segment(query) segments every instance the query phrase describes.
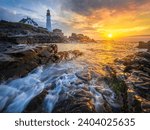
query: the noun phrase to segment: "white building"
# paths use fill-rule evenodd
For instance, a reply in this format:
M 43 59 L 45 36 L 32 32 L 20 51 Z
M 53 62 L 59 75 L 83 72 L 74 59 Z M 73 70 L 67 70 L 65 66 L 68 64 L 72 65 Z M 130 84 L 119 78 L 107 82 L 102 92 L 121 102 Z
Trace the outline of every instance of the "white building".
M 31 25 L 35 27 L 38 27 L 38 24 L 32 19 L 28 17 L 26 18 L 24 18 L 19 21 L 20 23 L 27 24 Z
M 46 20 L 46 27 L 49 32 L 53 31 L 52 30 L 51 25 L 51 16 L 49 8 L 47 11 Z

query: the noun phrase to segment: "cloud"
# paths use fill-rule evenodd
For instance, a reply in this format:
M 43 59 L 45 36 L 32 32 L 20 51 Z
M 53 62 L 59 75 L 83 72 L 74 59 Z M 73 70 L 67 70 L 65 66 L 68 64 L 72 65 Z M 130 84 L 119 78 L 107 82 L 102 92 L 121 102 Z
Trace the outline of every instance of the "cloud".
M 18 22 L 22 17 L 22 15 L 20 14 L 16 14 L 16 12 L 14 11 L 10 11 L 7 9 L 0 7 L 0 20 L 5 20 L 9 21 Z
M 27 11 L 31 13 L 36 13 L 38 12 L 32 9 L 30 9 L 22 6 L 19 8 L 25 11 Z
M 67 0 L 63 1 L 63 8 L 69 10 L 70 10 L 79 14 L 89 16 L 87 15 L 91 15 L 91 12 L 94 10 L 105 8 L 113 10 L 114 9 L 118 10 L 118 9 L 120 10 L 121 9 L 125 10 L 132 9 L 138 6 L 146 3 L 150 1 L 148 0 Z
M 149 37 L 150 39 L 150 35 L 146 34 L 148 35 L 138 35 L 128 36 L 131 37 Z

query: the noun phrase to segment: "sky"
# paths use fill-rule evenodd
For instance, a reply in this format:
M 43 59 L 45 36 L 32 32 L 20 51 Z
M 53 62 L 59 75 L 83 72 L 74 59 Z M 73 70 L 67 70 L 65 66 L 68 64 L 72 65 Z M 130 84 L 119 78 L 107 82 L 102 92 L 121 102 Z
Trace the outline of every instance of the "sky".
M 150 0 L 0 0 L 0 19 L 16 22 L 27 16 L 35 20 L 40 26 L 45 27 L 46 15 L 46 9 L 50 9 L 52 17 L 52 29 L 58 28 L 62 29 L 65 34 L 68 35 L 72 33 L 82 33 L 91 37 L 97 40 L 108 39 L 123 39 L 132 40 L 136 39 L 140 40 L 146 39 L 150 39 Z

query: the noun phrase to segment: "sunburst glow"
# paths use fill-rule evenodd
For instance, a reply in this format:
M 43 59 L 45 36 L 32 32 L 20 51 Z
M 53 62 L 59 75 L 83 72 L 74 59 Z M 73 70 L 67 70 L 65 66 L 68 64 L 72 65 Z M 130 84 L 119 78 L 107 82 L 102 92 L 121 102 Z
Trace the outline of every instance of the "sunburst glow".
M 111 34 L 112 33 L 108 34 L 108 38 L 112 38 L 114 36 Z

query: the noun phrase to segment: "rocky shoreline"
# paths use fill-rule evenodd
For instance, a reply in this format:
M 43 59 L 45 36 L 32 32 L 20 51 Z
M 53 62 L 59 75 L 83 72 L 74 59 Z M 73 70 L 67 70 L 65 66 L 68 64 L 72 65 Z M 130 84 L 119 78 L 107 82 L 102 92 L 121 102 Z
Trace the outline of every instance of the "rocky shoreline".
M 56 44 L 44 44 L 26 45 L 19 45 L 8 43 L 3 43 L 1 44 L 0 45 L 0 51 L 1 49 L 0 58 L 0 81 L 4 81 L 10 78 L 15 78 L 24 76 L 37 67 L 41 65 L 45 65 L 49 63 L 56 63 L 60 62 L 64 60 L 70 60 L 79 56 L 80 55 L 82 55 L 82 53 L 76 50 L 67 52 L 58 52 L 58 49 Z
M 109 85 L 114 91 L 117 95 L 117 99 L 119 103 L 121 106 L 122 112 L 150 112 L 150 67 L 149 69 L 150 63 L 150 42 L 146 43 L 142 42 L 140 42 L 138 48 L 141 49 L 145 49 L 144 51 L 138 52 L 136 54 L 128 56 L 123 59 L 117 60 L 116 58 L 116 65 L 112 67 L 106 67 L 107 73 L 108 71 L 108 76 L 104 78 Z
M 85 112 L 83 113 L 108 112 L 123 112 L 125 113 L 150 112 L 150 72 L 149 68 L 150 64 L 150 51 L 147 47 L 147 43 L 145 48 L 138 45 L 139 49 L 145 49 L 133 55 L 128 56 L 123 59 L 116 59 L 115 64 L 111 66 L 107 66 L 104 68 L 107 73 L 104 77 L 100 77 L 93 72 L 89 70 L 85 70 L 74 74 L 78 78 L 76 82 L 67 81 L 71 84 L 66 88 L 71 90 L 67 93 L 60 91 L 58 100 L 53 109 L 51 108 L 43 107 L 43 103 L 48 95 L 50 91 L 58 91 L 55 82 L 48 86 L 43 91 L 33 98 L 25 108 L 23 112 L 28 112 L 26 113 L 35 112 L 48 112 L 61 113 L 63 112 L 68 113 L 68 112 L 72 113 Z M 65 52 L 58 52 L 57 45 L 53 44 L 23 45 L 14 45 L 7 43 L 1 45 L 0 73 L 4 77 L 1 81 L 11 78 L 16 79 L 14 78 L 22 77 L 29 73 L 35 68 L 41 65 L 45 65 L 65 61 L 71 60 L 83 54 L 77 50 Z M 101 86 L 96 87 L 93 89 L 88 87 L 93 78 L 97 78 L 97 82 L 106 83 L 111 90 L 105 90 L 98 88 Z M 98 92 L 100 93 L 102 104 L 100 104 L 97 100 L 98 97 L 93 96 Z M 94 102 L 96 102 L 101 105 L 100 109 L 97 109 Z M 74 89 L 84 83 L 84 87 L 74 90 Z M 112 89 L 116 95 L 112 101 Z M 51 77 L 55 77 L 55 73 L 54 75 Z
M 140 49 L 147 49 L 145 50 L 137 53 L 133 55 L 128 56 L 123 59 L 117 60 L 116 58 L 115 65 L 113 66 L 106 66 L 104 71 L 108 72 L 106 76 L 101 78 L 101 80 L 108 84 L 109 87 L 115 92 L 116 96 L 116 101 L 119 105 L 114 107 L 107 101 L 108 95 L 111 95 L 111 93 L 106 91 L 103 92 L 98 88 L 95 89 L 101 93 L 102 93 L 104 100 L 104 104 L 103 108 L 101 108 L 100 112 L 114 112 L 133 113 L 150 112 L 150 72 L 149 68 L 150 64 L 150 51 L 147 47 L 148 46 L 146 43 L 146 47 L 141 46 L 140 44 L 138 47 Z M 93 97 L 86 86 L 80 90 L 74 91 L 74 95 L 61 94 L 60 98 L 56 104 L 55 107 L 52 112 L 56 113 L 67 112 L 74 113 L 78 112 L 82 112 L 95 113 L 96 111 L 95 105 L 93 103 L 92 99 Z M 39 107 L 39 104 L 42 104 L 44 98 L 47 94 L 47 90 L 46 90 L 32 100 L 24 112 L 44 112 L 46 111 Z M 75 75 L 80 79 L 79 84 L 83 82 L 87 83 L 91 81 L 93 76 L 91 72 L 83 72 Z M 36 110 L 34 106 L 38 106 L 36 108 Z
M 17 22 L 16 23 L 12 22 L 5 21 L 1 20 L 0 23 L 0 41 L 7 42 L 15 43 L 16 44 L 32 44 L 49 43 L 72 43 L 70 42 L 77 43 L 95 43 L 97 42 L 93 39 L 89 38 L 89 37 L 82 34 L 78 34 L 72 33 L 73 34 L 69 37 L 63 35 L 65 34 L 59 29 L 55 29 L 51 32 L 48 32 L 45 28 L 39 27 L 35 27 L 30 25 Z

